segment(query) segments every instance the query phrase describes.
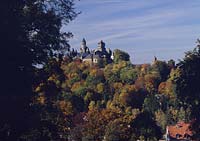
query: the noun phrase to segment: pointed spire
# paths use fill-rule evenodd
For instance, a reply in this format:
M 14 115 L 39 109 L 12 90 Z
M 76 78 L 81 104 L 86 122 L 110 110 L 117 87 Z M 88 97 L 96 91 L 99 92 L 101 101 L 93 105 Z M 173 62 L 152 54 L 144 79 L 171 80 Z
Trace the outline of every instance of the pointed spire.
M 86 41 L 85 38 L 83 38 L 82 43 L 85 43 L 86 45 Z
M 157 57 L 155 55 L 154 57 L 154 61 L 156 62 L 157 61 Z

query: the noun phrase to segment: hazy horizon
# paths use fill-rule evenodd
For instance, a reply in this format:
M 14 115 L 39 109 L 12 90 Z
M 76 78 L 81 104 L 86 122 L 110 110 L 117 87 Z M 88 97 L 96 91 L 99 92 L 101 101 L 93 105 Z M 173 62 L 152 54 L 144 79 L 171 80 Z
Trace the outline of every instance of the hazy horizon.
M 184 0 L 179 1 L 169 0 L 162 1 L 158 0 L 142 0 L 138 1 L 134 0 L 82 0 L 76 2 L 76 10 L 82 12 L 75 20 L 62 28 L 63 31 L 70 31 L 75 35 L 69 42 L 72 48 L 79 50 L 82 39 L 83 38 L 87 39 L 87 44 L 90 49 L 96 49 L 98 41 L 102 40 L 106 43 L 106 47 L 113 50 L 118 48 L 127 52 L 130 54 L 132 63 L 136 64 L 145 63 L 151 63 L 155 55 L 160 60 L 166 60 L 173 59 L 176 61 L 183 58 L 185 52 L 194 48 L 196 40 L 200 34 L 200 20 L 198 14 L 200 11 L 200 0 L 194 0 L 192 1 Z

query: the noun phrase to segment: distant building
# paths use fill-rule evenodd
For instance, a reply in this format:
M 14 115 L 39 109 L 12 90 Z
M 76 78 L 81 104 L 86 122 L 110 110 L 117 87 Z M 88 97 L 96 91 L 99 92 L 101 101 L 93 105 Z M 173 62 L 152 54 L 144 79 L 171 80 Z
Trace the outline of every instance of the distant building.
M 154 55 L 154 59 L 151 65 L 155 65 L 158 61 L 157 57 L 155 56 Z
M 86 39 L 85 41 L 84 37 L 81 44 L 80 53 L 85 53 L 89 54 L 90 53 L 89 49 L 86 44 Z
M 74 58 L 78 58 L 82 60 L 84 62 L 88 62 L 90 64 L 96 64 L 103 60 L 107 60 L 105 61 L 110 62 L 112 61 L 111 57 L 112 55 L 112 51 L 110 49 L 106 49 L 105 44 L 102 40 L 98 43 L 98 45 L 97 49 L 96 49 L 92 51 L 87 47 L 87 44 L 85 39 L 83 37 L 83 39 L 81 43 L 80 52 L 77 53 L 74 57 Z
M 88 55 L 84 58 L 82 60 L 83 62 L 87 62 L 91 64 L 92 63 L 96 64 L 103 59 L 98 55 L 90 54 Z
M 175 125 L 167 126 L 166 133 L 166 140 L 169 141 L 191 141 L 192 139 L 193 133 L 191 127 L 192 123 L 190 122 L 191 123 L 186 123 L 182 121 L 180 122 L 179 122 Z

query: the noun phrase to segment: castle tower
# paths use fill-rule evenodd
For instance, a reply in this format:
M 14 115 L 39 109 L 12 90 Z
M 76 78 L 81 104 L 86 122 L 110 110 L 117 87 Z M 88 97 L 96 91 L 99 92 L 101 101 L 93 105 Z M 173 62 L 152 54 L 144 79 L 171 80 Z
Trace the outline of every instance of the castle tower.
M 83 38 L 81 45 L 81 49 L 80 47 L 81 52 L 85 53 L 87 50 L 86 40 Z
M 153 59 L 152 65 L 156 64 L 157 62 L 158 61 L 156 56 L 154 56 L 154 61 Z
M 102 52 L 107 50 L 105 48 L 105 43 L 101 40 L 98 44 L 98 50 Z
M 158 61 L 157 60 L 157 57 L 155 55 L 154 57 L 154 62 Z

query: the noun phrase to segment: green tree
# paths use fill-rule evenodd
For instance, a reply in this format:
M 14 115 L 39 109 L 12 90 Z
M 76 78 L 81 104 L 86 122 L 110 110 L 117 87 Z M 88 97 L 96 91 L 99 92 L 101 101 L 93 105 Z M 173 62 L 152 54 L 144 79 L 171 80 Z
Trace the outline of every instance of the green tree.
M 161 80 L 161 81 L 165 81 L 167 79 L 170 72 L 170 69 L 167 63 L 162 61 L 157 60 L 157 62 L 156 60 L 152 67 L 152 69 L 160 74 Z
M 114 119 L 116 120 L 110 122 L 107 126 L 105 130 L 105 141 L 123 141 L 127 140 L 128 141 L 131 137 L 131 129 L 129 124 L 125 122 L 122 121 L 122 119 L 124 117 L 122 117 L 118 119 Z
M 114 50 L 114 62 L 117 63 L 120 61 L 130 61 L 130 57 L 128 53 L 125 52 L 118 49 Z
M 120 80 L 124 83 L 133 84 L 135 81 L 137 77 L 137 72 L 132 68 L 134 67 L 124 67 L 126 68 L 122 68 L 120 72 Z
M 150 95 L 144 99 L 143 109 L 148 112 L 152 114 L 153 116 L 155 112 L 156 111 L 160 108 L 160 104 L 158 100 L 155 96 L 156 95 Z
M 162 133 L 165 133 L 166 127 L 168 123 L 167 122 L 167 115 L 161 110 L 159 110 L 155 112 L 155 119 L 158 124 L 161 128 L 162 129 Z
M 200 67 L 200 40 L 198 40 L 198 44 L 196 48 L 192 51 L 187 52 L 184 59 L 178 64 L 179 69 L 180 67 L 181 72 L 180 76 L 177 81 L 176 80 L 178 86 L 177 91 L 178 98 L 184 103 L 193 106 L 193 110 L 198 110 L 200 105 L 199 100 L 200 102 L 200 89 L 199 85 L 200 79 L 200 71 L 199 73 Z
M 0 96 L 0 111 L 2 116 L 0 118 L 1 121 L 0 126 L 2 127 L 6 126 L 5 130 L 0 130 L 0 138 L 5 141 L 10 140 L 18 140 L 22 133 L 24 133 L 30 126 L 30 116 L 31 112 L 30 108 L 30 102 L 32 94 L 32 85 L 34 81 L 34 72 L 37 68 L 36 67 L 37 64 L 43 64 L 47 63 L 49 58 L 53 56 L 57 56 L 58 50 L 65 47 L 70 47 L 67 43 L 66 37 L 70 37 L 72 34 L 64 33 L 60 32 L 61 27 L 63 22 L 67 23 L 75 18 L 77 14 L 74 10 L 73 6 L 74 4 L 73 0 L 67 0 L 61 1 L 57 0 L 53 1 L 43 0 L 13 0 L 11 1 L 3 0 L 0 2 L 1 16 L 1 24 L 0 26 L 3 37 L 2 39 L 1 37 L 2 49 L 4 53 L 4 57 L 2 66 L 4 66 L 3 73 L 0 73 L 7 77 L 1 77 L 2 87 L 2 92 Z
M 177 96 L 180 101 L 181 101 L 181 105 L 185 108 L 187 107 L 191 107 L 191 118 L 196 119 L 196 122 L 198 122 L 194 125 L 198 125 L 200 122 L 200 118 L 198 113 L 200 113 L 200 86 L 199 88 L 200 79 L 200 40 L 197 40 L 197 47 L 194 48 L 194 50 L 187 52 L 184 59 L 178 64 L 179 69 L 180 67 L 181 72 L 180 76 L 177 80 L 176 82 L 177 86 Z M 194 126 L 194 129 L 196 132 L 197 137 L 195 138 L 199 138 L 200 133 L 200 129 L 198 126 Z
M 161 130 L 159 126 L 157 126 L 156 122 L 152 119 L 151 114 L 150 116 L 148 112 L 144 112 L 140 114 L 135 118 L 137 119 L 134 119 L 131 125 L 131 126 L 133 129 L 133 131 L 137 137 L 137 139 L 144 138 L 144 140 L 151 140 L 151 141 L 155 140 L 155 141 L 160 139 L 162 135 Z

